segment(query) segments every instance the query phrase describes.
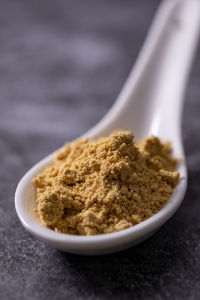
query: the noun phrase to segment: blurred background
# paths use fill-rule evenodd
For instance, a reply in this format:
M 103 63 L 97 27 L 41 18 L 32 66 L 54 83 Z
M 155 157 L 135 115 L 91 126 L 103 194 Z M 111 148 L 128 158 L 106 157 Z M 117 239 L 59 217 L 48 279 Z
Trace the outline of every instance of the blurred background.
M 14 194 L 17 183 L 23 175 L 31 166 L 66 142 L 78 137 L 101 119 L 115 100 L 139 52 L 155 12 L 160 2 L 159 0 L 103 0 L 99 1 L 93 0 L 56 0 L 0 0 L 0 167 L 0 280 L 1 300 L 8 299 L 90 299 L 158 299 L 197 299 L 200 294 L 200 227 L 199 216 L 200 212 L 199 199 L 200 156 L 199 152 L 200 106 L 200 53 L 198 49 L 187 91 L 183 117 L 183 135 L 189 171 L 189 185 L 183 205 L 174 217 L 157 233 L 151 238 L 137 247 L 118 254 L 93 258 L 64 254 L 47 246 L 33 238 L 23 229 L 17 218 L 14 208 Z

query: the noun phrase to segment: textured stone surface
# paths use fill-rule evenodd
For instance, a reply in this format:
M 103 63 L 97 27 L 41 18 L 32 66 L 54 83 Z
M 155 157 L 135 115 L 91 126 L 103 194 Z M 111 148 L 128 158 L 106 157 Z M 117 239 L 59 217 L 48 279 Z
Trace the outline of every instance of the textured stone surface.
M 137 55 L 159 1 L 155 0 L 142 1 L 138 0 L 117 0 L 51 1 L 3 0 L 0 4 L 0 170 L 0 299 L 27 299 L 144 299 L 200 299 L 200 206 L 199 202 L 200 188 L 199 182 L 200 172 L 199 134 L 200 120 L 200 89 L 199 85 L 200 71 L 200 59 L 199 50 L 187 92 L 183 120 L 183 134 L 189 173 L 189 185 L 183 205 L 172 219 L 152 237 L 136 247 L 117 254 L 101 257 L 83 257 L 62 253 L 45 245 L 29 235 L 22 227 L 15 213 L 14 206 L 14 192 L 19 179 L 32 165 L 65 142 L 78 136 L 97 122 L 106 112 L 117 95 Z

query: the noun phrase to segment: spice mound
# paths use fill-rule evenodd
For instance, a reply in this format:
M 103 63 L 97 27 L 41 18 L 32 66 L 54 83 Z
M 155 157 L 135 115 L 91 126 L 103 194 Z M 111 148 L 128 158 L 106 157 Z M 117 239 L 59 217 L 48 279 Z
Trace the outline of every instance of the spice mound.
M 64 149 L 56 154 L 53 164 L 36 177 L 33 181 L 36 186 L 37 212 L 43 224 L 52 229 L 59 232 L 78 235 L 91 235 L 115 232 L 137 224 L 147 219 L 159 211 L 167 202 L 175 187 L 179 180 L 179 173 L 175 171 L 177 160 L 172 157 L 171 153 L 172 151 L 170 143 L 162 143 L 158 138 L 153 136 L 143 141 L 139 144 L 135 144 L 133 134 L 129 131 L 118 131 L 105 138 L 101 138 L 97 140 L 81 139 L 65 145 Z

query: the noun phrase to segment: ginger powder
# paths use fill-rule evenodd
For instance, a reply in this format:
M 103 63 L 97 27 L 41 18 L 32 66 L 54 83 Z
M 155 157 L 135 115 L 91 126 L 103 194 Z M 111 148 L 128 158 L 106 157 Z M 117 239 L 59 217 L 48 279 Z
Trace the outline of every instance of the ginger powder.
M 121 230 L 139 223 L 150 217 L 159 211 L 167 202 L 175 187 L 179 180 L 179 173 L 175 171 L 177 160 L 172 157 L 171 153 L 172 151 L 170 143 L 162 143 L 158 138 L 153 136 L 143 141 L 139 144 L 135 145 L 133 134 L 129 131 L 118 131 L 105 138 L 101 138 L 97 140 L 81 139 L 65 145 L 64 149 L 58 152 L 55 157 L 53 164 L 36 177 L 33 181 L 36 186 L 37 212 L 43 224 L 48 227 L 58 232 L 79 235 L 92 235 L 104 233 L 109 233 Z

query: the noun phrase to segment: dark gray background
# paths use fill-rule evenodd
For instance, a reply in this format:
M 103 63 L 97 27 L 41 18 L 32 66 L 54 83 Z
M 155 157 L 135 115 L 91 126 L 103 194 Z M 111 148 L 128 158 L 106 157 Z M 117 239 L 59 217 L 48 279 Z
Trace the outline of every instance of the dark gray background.
M 189 172 L 189 185 L 183 205 L 172 219 L 152 237 L 140 245 L 121 253 L 102 257 L 81 257 L 60 252 L 31 237 L 21 226 L 14 209 L 14 194 L 16 186 L 21 177 L 32 165 L 67 141 L 81 135 L 101 118 L 112 104 L 137 56 L 159 1 L 155 0 L 113 1 L 103 0 L 99 1 L 91 0 L 66 1 L 62 0 L 51 1 L 27 0 L 0 0 L 0 7 L 0 299 L 97 299 L 200 299 L 200 209 L 199 198 L 200 156 L 199 152 L 200 106 L 200 59 L 199 50 L 187 90 L 183 121 L 183 134 Z

